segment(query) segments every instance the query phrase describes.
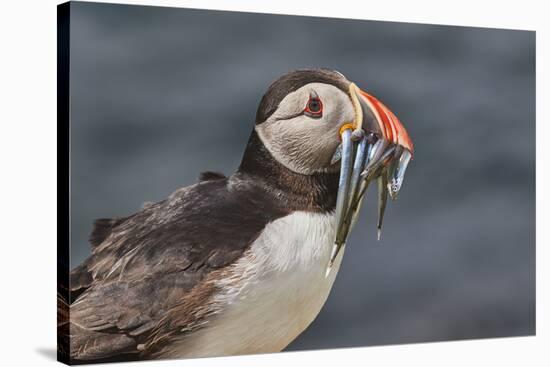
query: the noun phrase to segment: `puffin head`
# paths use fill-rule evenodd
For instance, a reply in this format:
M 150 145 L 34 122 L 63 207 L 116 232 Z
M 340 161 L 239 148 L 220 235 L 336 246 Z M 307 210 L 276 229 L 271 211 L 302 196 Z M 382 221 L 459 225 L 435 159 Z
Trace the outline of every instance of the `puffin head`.
M 379 100 L 359 88 L 339 72 L 325 69 L 306 69 L 292 71 L 283 75 L 271 84 L 261 100 L 256 117 L 255 131 L 264 146 L 275 160 L 292 172 L 301 175 L 313 175 L 321 173 L 339 173 L 339 182 L 336 206 L 337 236 L 333 253 L 333 259 L 346 239 L 352 222 L 358 211 L 364 192 L 371 181 L 376 180 L 379 184 L 380 200 L 383 204 L 379 218 L 379 231 L 387 195 L 395 199 L 401 187 L 406 168 L 413 154 L 413 144 L 405 128 L 396 116 Z
M 309 175 L 319 172 L 334 172 L 339 170 L 340 147 L 343 131 L 348 129 L 356 135 L 362 132 L 373 135 L 371 139 L 383 139 L 402 146 L 412 153 L 413 149 L 412 143 L 405 129 L 397 118 L 381 102 L 358 88 L 339 72 L 325 69 L 307 69 L 292 71 L 283 75 L 271 84 L 261 100 L 256 116 L 256 124 L 255 129 L 263 144 L 277 161 L 295 173 Z

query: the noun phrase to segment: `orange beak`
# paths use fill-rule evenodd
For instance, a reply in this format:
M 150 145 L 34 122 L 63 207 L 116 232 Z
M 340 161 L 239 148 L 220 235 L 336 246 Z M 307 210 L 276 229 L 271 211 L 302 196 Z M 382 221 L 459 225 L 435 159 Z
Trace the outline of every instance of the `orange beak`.
M 389 142 L 400 145 L 404 148 L 410 151 L 411 154 L 414 154 L 414 145 L 407 131 L 401 122 L 391 110 L 375 97 L 357 88 L 362 98 L 373 113 L 384 138 Z

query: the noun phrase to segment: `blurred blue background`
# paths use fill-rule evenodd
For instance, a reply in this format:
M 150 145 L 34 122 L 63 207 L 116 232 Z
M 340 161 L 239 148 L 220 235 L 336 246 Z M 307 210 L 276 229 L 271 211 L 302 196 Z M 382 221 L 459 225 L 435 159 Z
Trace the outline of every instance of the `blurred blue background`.
M 331 295 L 317 319 L 288 349 L 328 348 L 535 334 L 535 32 L 350 20 L 85 3 L 71 5 L 71 267 L 78 265 L 90 253 L 87 240 L 94 218 L 128 215 L 138 210 L 143 202 L 161 200 L 178 188 L 196 182 L 200 170 L 218 170 L 230 175 L 238 166 L 253 123 L 257 106 L 269 83 L 291 68 L 326 67 L 338 70 L 362 88 L 382 100 L 404 121 L 417 149 L 398 202 L 389 203 L 381 243 L 376 242 L 376 204 L 372 191 L 349 242 L 344 261 Z

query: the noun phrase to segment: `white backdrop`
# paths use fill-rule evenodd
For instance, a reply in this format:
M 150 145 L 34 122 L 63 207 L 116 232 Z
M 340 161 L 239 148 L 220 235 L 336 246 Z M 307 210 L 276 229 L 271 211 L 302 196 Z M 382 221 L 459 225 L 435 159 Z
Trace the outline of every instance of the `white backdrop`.
M 56 6 L 58 1 L 28 0 L 1 3 L 0 18 L 2 53 L 0 59 L 1 111 L 0 154 L 2 206 L 0 228 L 2 233 L 0 264 L 1 313 L 2 365 L 54 365 L 55 361 L 56 223 Z M 180 361 L 142 362 L 138 365 L 175 366 L 253 366 L 308 365 L 331 366 L 345 364 L 448 366 L 479 365 L 548 365 L 550 358 L 544 347 L 550 345 L 548 318 L 543 311 L 548 309 L 548 270 L 544 268 L 543 258 L 548 263 L 548 250 L 541 245 L 549 243 L 547 206 L 549 194 L 543 190 L 548 186 L 549 148 L 543 138 L 550 133 L 548 125 L 548 108 L 541 101 L 548 101 L 549 27 L 544 15 L 548 13 L 543 1 L 523 1 L 506 4 L 502 1 L 461 1 L 450 4 L 424 0 L 375 2 L 346 0 L 322 1 L 220 1 L 203 0 L 199 1 L 117 1 L 121 3 L 158 5 L 289 14 L 504 28 L 537 30 L 537 327 L 537 337 L 531 337 L 333 350 Z

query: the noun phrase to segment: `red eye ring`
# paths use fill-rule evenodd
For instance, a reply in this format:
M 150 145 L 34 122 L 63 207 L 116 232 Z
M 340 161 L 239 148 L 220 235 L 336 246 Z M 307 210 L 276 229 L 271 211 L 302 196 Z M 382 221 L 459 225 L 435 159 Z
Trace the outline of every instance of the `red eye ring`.
M 321 101 L 318 97 L 310 97 L 303 112 L 310 117 L 318 117 L 322 116 L 323 106 L 322 102 Z

